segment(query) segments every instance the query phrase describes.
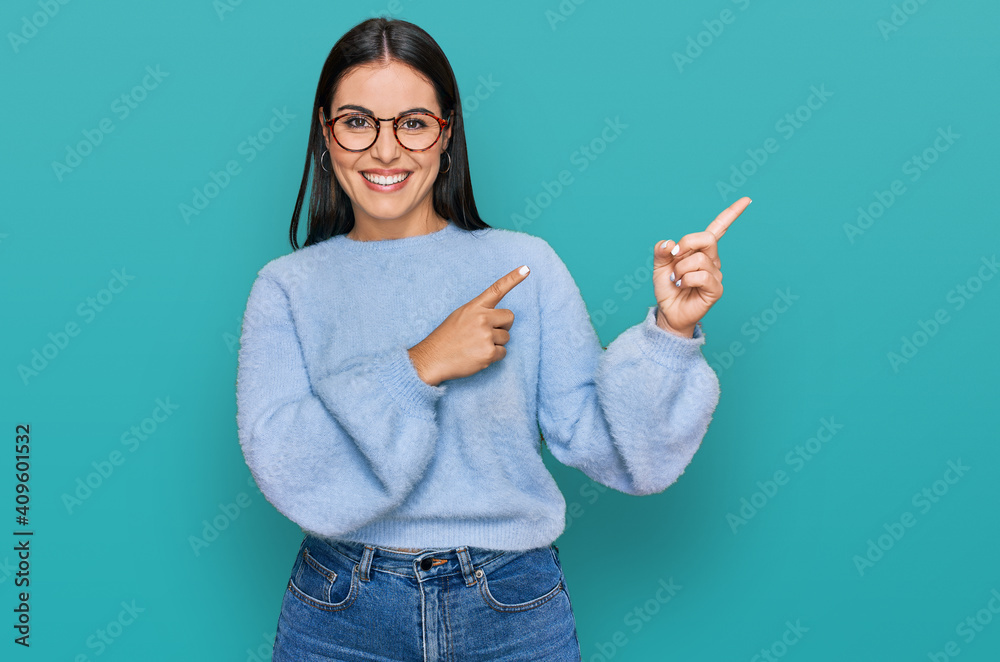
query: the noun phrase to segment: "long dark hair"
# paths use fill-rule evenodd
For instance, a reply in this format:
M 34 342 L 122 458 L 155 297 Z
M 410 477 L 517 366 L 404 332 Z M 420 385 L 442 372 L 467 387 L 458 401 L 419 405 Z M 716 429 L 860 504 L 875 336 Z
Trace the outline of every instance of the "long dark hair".
M 297 234 L 298 222 L 312 167 L 313 183 L 309 204 L 306 246 L 352 230 L 355 222 L 351 201 L 332 172 L 328 172 L 321 167 L 321 158 L 326 146 L 321 126 L 317 118 L 320 106 L 329 109 L 338 83 L 351 67 L 377 61 L 396 60 L 411 66 L 432 81 L 443 116 L 447 118 L 450 111 L 454 112 L 451 138 L 447 147 L 451 160 L 449 171 L 438 176 L 433 186 L 433 207 L 436 213 L 463 229 L 471 230 L 491 227 L 480 218 L 474 200 L 464 130 L 464 121 L 457 83 L 451 66 L 440 46 L 426 31 L 407 21 L 385 18 L 371 18 L 356 25 L 340 38 L 329 53 L 320 75 L 310 121 L 309 142 L 303 175 L 292 218 L 289 237 L 293 250 L 298 250 Z

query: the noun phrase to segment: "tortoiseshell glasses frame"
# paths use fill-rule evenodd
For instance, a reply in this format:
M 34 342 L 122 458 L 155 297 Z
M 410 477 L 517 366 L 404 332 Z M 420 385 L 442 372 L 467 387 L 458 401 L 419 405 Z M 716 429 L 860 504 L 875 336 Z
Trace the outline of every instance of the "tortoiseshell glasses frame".
M 431 113 L 423 112 L 412 112 L 403 114 L 393 118 L 377 118 L 370 114 L 356 111 L 345 113 L 329 119 L 326 118 L 325 109 L 321 108 L 324 125 L 330 128 L 330 132 L 339 146 L 346 151 L 353 152 L 364 152 L 377 142 L 382 122 L 392 122 L 394 136 L 398 144 L 409 151 L 420 152 L 429 150 L 439 141 L 444 129 L 449 126 L 454 115 L 454 111 L 449 112 L 448 119 L 443 119 Z M 416 115 L 432 118 L 438 126 L 438 135 L 431 144 L 424 148 L 413 149 L 407 146 L 400 140 L 398 132 L 400 121 L 404 117 L 408 118 Z M 355 116 L 369 119 L 375 128 L 375 135 L 370 144 L 363 148 L 357 149 L 348 148 L 339 141 L 334 128 L 338 120 L 350 116 Z

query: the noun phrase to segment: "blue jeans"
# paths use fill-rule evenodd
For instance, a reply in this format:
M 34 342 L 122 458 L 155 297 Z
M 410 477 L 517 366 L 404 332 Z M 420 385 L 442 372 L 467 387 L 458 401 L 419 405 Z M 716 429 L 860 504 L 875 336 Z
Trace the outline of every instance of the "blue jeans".
M 516 662 L 542 660 L 549 662 L 581 661 L 575 620 L 556 546 L 552 545 L 524 551 L 509 551 L 470 547 L 427 549 L 415 552 L 348 541 L 320 539 L 307 534 L 301 543 L 283 599 L 272 656 L 273 662 L 343 661 L 394 662 Z

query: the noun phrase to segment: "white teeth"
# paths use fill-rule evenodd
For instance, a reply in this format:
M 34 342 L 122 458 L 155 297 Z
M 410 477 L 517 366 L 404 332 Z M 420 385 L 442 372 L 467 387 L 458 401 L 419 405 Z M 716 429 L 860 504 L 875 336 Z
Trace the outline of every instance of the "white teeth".
M 363 176 L 371 182 L 381 185 L 386 186 L 401 182 L 408 177 L 410 173 L 404 173 L 388 177 L 370 174 L 363 171 Z

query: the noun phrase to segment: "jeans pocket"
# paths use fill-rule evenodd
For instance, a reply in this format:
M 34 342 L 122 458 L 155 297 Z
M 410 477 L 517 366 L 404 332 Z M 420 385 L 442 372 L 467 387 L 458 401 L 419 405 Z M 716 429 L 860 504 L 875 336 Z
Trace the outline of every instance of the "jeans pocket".
M 558 595 L 563 588 L 563 578 L 562 573 L 549 547 L 542 547 L 531 550 L 506 552 L 493 561 L 487 563 L 478 571 L 480 593 L 485 603 L 496 611 L 513 612 L 523 611 L 539 607 Z
M 328 611 L 337 611 L 345 609 L 353 603 L 358 593 L 358 566 L 345 557 L 341 557 L 335 552 L 327 550 L 316 544 L 303 544 L 288 585 L 288 590 L 301 601 L 315 608 Z

